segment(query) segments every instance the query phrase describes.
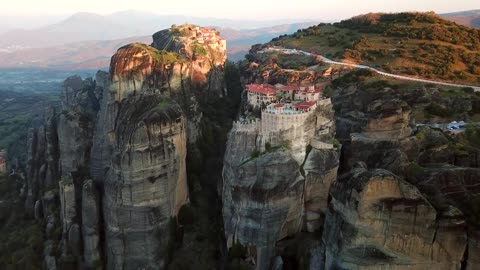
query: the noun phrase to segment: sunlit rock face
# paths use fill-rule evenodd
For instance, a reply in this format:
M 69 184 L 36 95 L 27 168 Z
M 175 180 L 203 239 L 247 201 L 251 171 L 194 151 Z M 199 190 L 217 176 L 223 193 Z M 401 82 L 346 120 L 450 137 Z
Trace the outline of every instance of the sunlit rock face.
M 111 83 L 111 89 L 114 100 L 119 101 L 125 98 L 130 94 L 140 93 L 144 90 L 149 89 L 156 89 L 160 92 L 167 92 L 178 91 L 185 87 L 189 87 L 189 83 L 190 63 L 179 55 L 175 53 L 167 51 L 160 51 L 153 47 L 143 44 L 137 43 L 133 43 L 120 48 L 112 58 L 110 67 Z

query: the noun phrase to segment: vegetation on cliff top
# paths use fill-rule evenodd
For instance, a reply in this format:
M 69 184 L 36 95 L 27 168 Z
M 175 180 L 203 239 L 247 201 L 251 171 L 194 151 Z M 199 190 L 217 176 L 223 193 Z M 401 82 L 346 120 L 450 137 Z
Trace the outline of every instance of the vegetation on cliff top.
M 443 123 L 460 120 L 477 122 L 480 121 L 480 93 L 476 92 L 471 88 L 467 87 L 463 88 L 458 88 L 391 79 L 383 77 L 368 70 L 360 69 L 345 74 L 332 82 L 332 84 L 327 86 L 324 92 L 325 95 L 330 97 L 335 96 L 336 91 L 353 87 L 358 91 L 361 98 L 375 99 L 398 98 L 407 101 L 412 111 L 411 117 L 418 123 L 423 123 L 427 122 L 436 123 Z M 333 106 L 336 110 L 340 110 L 339 104 Z M 343 109 L 352 109 L 346 107 Z
M 151 46 L 145 44 L 139 43 L 132 43 L 131 46 L 143 49 L 147 51 L 155 62 L 163 63 L 165 64 L 182 63 L 186 61 L 186 59 L 181 56 L 181 55 L 177 53 L 164 50 L 159 50 Z
M 363 63 L 394 73 L 449 81 L 462 82 L 468 84 L 480 84 L 480 30 L 459 25 L 453 22 L 445 20 L 433 13 L 409 13 L 387 14 L 371 13 L 332 24 L 321 24 L 306 29 L 298 30 L 295 34 L 282 36 L 272 40 L 270 44 L 274 45 L 311 51 L 333 58 Z

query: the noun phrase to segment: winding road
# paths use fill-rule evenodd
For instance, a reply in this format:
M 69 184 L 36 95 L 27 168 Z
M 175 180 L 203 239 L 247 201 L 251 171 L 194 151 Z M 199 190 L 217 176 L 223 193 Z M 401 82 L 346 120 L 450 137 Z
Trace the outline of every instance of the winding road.
M 354 64 L 335 61 L 325 57 L 321 55 L 317 55 L 320 56 L 325 63 L 333 64 L 351 67 L 353 68 L 366 69 L 370 70 L 380 75 L 397 79 L 401 80 L 405 80 L 418 82 L 425 83 L 455 87 L 461 88 L 468 87 L 473 88 L 475 92 L 480 92 L 480 86 L 476 86 L 459 84 L 450 83 L 439 81 L 430 80 L 412 77 L 400 75 L 393 74 L 381 71 L 372 67 L 364 65 Z M 312 56 L 312 54 L 308 52 L 296 49 L 294 52 Z M 279 49 L 284 49 L 283 47 Z

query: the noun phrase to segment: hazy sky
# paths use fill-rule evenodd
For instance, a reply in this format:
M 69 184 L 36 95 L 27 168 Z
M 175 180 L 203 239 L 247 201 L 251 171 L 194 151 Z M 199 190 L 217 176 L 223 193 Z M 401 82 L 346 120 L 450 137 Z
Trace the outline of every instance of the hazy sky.
M 181 14 L 191 16 L 240 19 L 238 18 L 263 20 L 270 19 L 300 19 L 304 18 L 313 19 L 323 19 L 328 20 L 345 18 L 372 11 L 390 12 L 399 11 L 433 11 L 440 13 L 476 9 L 480 9 L 480 0 L 353 0 L 237 0 L 231 1 L 225 0 L 221 1 L 215 0 L 184 0 L 180 1 L 164 0 L 2 0 L 0 15 L 36 15 L 40 14 L 49 15 L 67 15 L 82 11 L 106 14 L 129 9 L 148 11 L 160 14 Z

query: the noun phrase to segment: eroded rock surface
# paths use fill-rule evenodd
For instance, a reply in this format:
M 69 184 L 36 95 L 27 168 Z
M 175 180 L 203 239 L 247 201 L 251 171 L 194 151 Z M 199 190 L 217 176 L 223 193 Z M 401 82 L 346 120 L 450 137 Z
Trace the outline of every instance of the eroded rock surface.
M 443 269 L 460 269 L 467 243 L 467 237 L 464 229 L 465 225 L 462 214 L 457 210 L 453 210 L 443 213 L 438 213 L 417 188 L 385 170 L 377 170 L 369 171 L 364 168 L 360 167 L 354 169 L 351 173 L 337 180 L 332 187 L 331 192 L 332 199 L 326 219 L 323 237 L 325 249 L 325 269 L 424 269 L 428 268 Z
M 85 267 L 94 268 L 102 263 L 101 251 L 102 251 L 100 239 L 101 223 L 100 195 L 95 186 L 92 180 L 88 180 L 83 184 L 82 195 L 82 225 L 83 247 L 83 252 Z
M 180 207 L 187 202 L 188 194 L 185 163 L 186 151 L 186 139 L 185 120 L 182 115 L 180 107 L 173 102 L 156 95 L 142 95 L 125 100 L 119 114 L 112 143 L 113 151 L 112 167 L 107 176 L 104 187 L 105 193 L 103 208 L 106 223 L 107 261 L 109 269 L 136 269 L 139 265 L 153 269 L 159 269 L 164 267 L 164 262 L 161 254 L 165 254 L 169 236 L 166 230 L 170 217 L 176 215 Z
M 179 40 L 180 48 L 159 48 L 137 43 L 127 45 L 119 49 L 112 59 L 109 73 L 100 70 L 93 79 L 82 79 L 74 75 L 65 81 L 61 97 L 62 105 L 59 111 L 51 110 L 46 117 L 35 122 L 29 136 L 29 159 L 27 180 L 23 189 L 27 210 L 46 220 L 46 237 L 60 246 L 61 258 L 54 252 L 46 252 L 45 260 L 51 269 L 55 263 L 61 267 L 95 268 L 103 265 L 108 269 L 164 269 L 171 244 L 171 218 L 176 216 L 181 206 L 188 202 L 188 192 L 186 170 L 187 143 L 194 143 L 199 135 L 199 124 L 202 117 L 194 94 L 204 91 L 221 96 L 223 92 L 223 67 L 225 60 L 226 43 L 218 35 L 201 45 L 192 43 L 189 36 L 173 36 L 173 31 L 165 31 L 169 35 L 162 37 L 155 35 L 153 46 L 163 38 Z M 217 32 L 198 27 L 198 33 Z M 59 211 L 61 220 L 55 218 Z
M 251 259 L 255 261 L 255 269 L 269 269 L 276 254 L 275 247 L 279 240 L 295 235 L 303 229 L 313 232 L 317 231 L 322 223 L 326 208 L 329 188 L 336 177 L 339 161 L 339 150 L 330 143 L 334 130 L 330 104 L 318 108 L 300 127 L 263 134 L 258 126 L 259 122 L 242 124 L 237 122 L 229 134 L 224 161 L 223 182 L 223 214 L 226 238 L 228 247 L 237 242 L 248 248 Z

